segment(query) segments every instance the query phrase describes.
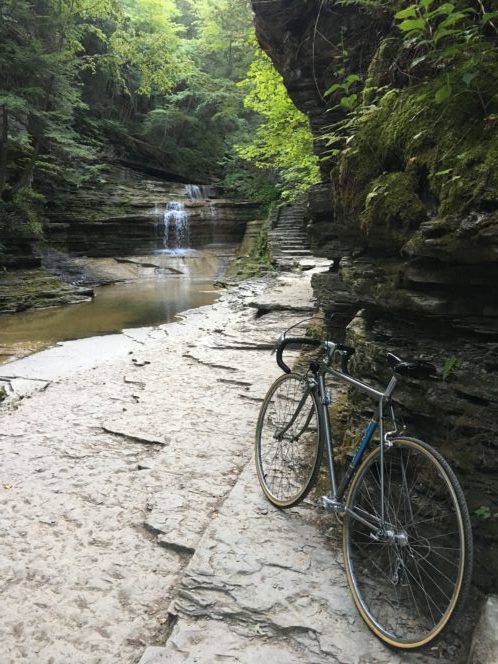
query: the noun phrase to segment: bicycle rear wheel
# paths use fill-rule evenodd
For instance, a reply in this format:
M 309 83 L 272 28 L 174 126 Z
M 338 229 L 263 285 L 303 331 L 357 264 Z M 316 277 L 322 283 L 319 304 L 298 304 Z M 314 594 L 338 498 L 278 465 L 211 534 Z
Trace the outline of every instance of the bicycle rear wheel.
M 469 514 L 461 488 L 451 468 L 439 453 L 426 444 L 415 439 L 405 438 L 392 441 L 392 446 L 384 451 L 384 507 L 385 527 L 381 528 L 381 450 L 377 447 L 362 463 L 352 482 L 347 499 L 347 507 L 371 522 L 379 524 L 377 532 L 347 513 L 344 520 L 343 549 L 348 583 L 358 610 L 370 629 L 388 645 L 405 649 L 412 649 L 424 646 L 440 635 L 464 602 L 470 585 L 472 564 L 472 538 Z
M 320 434 L 320 422 L 318 406 L 315 395 L 311 392 L 307 380 L 299 375 L 290 373 L 282 376 L 273 383 L 264 399 L 257 422 L 255 452 L 256 467 L 259 481 L 266 496 L 275 506 L 286 508 L 295 505 L 305 498 L 315 481 L 321 462 L 323 446 Z

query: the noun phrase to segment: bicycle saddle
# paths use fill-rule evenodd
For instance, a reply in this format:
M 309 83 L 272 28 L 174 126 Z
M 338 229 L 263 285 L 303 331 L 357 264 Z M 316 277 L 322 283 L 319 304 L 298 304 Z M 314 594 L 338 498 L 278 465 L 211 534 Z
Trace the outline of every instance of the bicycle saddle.
M 401 375 L 405 375 L 411 377 L 424 379 L 436 375 L 436 367 L 431 363 L 421 360 L 417 360 L 408 362 L 403 360 L 392 353 L 387 353 L 387 359 L 389 364 L 393 371 Z

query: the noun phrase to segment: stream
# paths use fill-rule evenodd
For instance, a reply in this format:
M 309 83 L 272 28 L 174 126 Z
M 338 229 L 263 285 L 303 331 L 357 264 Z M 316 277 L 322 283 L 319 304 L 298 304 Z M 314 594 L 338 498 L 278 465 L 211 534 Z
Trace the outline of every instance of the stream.
M 0 318 L 0 363 L 19 358 L 51 346 L 59 342 L 119 332 L 127 328 L 155 326 L 172 321 L 179 312 L 212 303 L 218 296 L 212 284 L 218 273 L 222 259 L 213 252 L 187 250 L 182 252 L 160 252 L 156 255 L 137 257 L 123 263 L 110 259 L 93 259 L 92 266 L 121 281 L 110 285 L 95 288 L 95 298 L 83 303 L 43 309 L 34 309 L 14 314 L 3 314 Z

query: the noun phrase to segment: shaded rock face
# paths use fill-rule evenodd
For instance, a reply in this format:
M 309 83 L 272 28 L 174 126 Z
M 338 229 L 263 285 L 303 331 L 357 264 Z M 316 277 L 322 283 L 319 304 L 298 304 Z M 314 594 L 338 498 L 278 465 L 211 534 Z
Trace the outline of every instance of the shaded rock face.
M 296 106 L 309 116 L 312 130 L 318 138 L 336 117 L 344 115 L 340 110 L 333 110 L 324 93 L 331 84 L 334 71 L 345 64 L 340 58 L 340 43 L 348 39 L 348 69 L 357 71 L 361 63 L 371 59 L 382 36 L 388 32 L 391 18 L 381 10 L 368 14 L 353 7 L 337 6 L 319 1 L 283 0 L 264 4 L 254 0 L 252 6 L 258 42 L 270 57 L 281 74 L 291 97 Z M 321 158 L 322 173 L 327 177 L 331 162 L 325 157 L 329 147 L 317 140 L 315 150 Z
M 485 590 L 498 588 L 498 517 L 497 473 L 498 423 L 498 188 L 491 160 L 496 152 L 496 131 L 491 133 L 484 123 L 464 121 L 467 110 L 451 106 L 451 121 L 434 132 L 431 128 L 431 108 L 416 116 L 430 138 L 430 144 L 418 137 L 420 127 L 407 119 L 416 117 L 407 81 L 399 83 L 396 101 L 381 102 L 376 122 L 361 129 L 335 161 L 322 161 L 323 182 L 311 190 L 308 210 L 313 254 L 335 260 L 330 272 L 314 277 L 314 289 L 319 303 L 326 311 L 336 313 L 332 323 L 334 337 L 352 342 L 357 348 L 353 368 L 356 375 L 371 382 L 389 378 L 384 354 L 389 350 L 405 358 L 420 357 L 433 362 L 439 367 L 439 380 L 429 384 L 419 381 L 405 382 L 397 396 L 411 433 L 415 432 L 441 450 L 455 468 L 467 496 L 476 538 L 476 579 Z M 326 109 L 337 104 L 322 95 L 337 79 L 338 66 L 382 82 L 386 36 L 395 39 L 392 17 L 382 11 L 327 3 L 282 0 L 270 3 L 253 3 L 258 39 L 281 73 L 294 103 L 309 115 L 319 155 L 327 149 L 319 139 L 326 125 L 337 119 L 339 111 Z M 450 156 L 454 145 L 461 144 L 450 165 L 459 187 L 448 181 L 438 184 L 436 155 L 439 143 Z M 356 398 L 349 421 L 349 434 L 354 431 L 366 404 Z M 348 50 L 347 62 L 342 64 L 338 52 Z M 462 127 L 471 133 L 468 143 Z
M 36 237 L 19 237 L 10 236 L 6 237 L 2 237 L 3 252 L 1 266 L 8 270 L 15 270 L 32 269 L 40 267 L 41 263 L 40 257 L 35 254 L 33 250 L 33 246 L 36 242 Z

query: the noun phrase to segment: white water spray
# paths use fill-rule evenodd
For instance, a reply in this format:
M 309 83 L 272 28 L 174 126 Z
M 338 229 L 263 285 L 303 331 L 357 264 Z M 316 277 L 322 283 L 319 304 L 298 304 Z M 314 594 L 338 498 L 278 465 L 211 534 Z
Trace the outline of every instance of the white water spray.
M 186 195 L 192 200 L 205 200 L 209 198 L 211 194 L 211 187 L 208 185 L 201 185 L 189 184 L 185 186 Z
M 174 201 L 169 201 L 166 206 L 163 217 L 164 228 L 163 235 L 163 246 L 168 249 L 180 249 L 187 248 L 189 244 L 189 222 L 188 215 L 182 202 Z

